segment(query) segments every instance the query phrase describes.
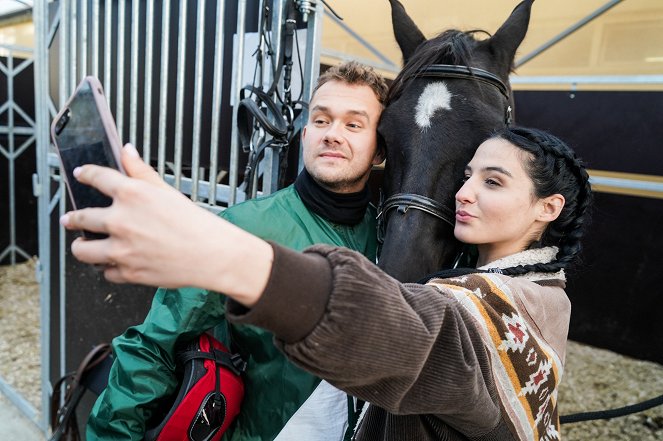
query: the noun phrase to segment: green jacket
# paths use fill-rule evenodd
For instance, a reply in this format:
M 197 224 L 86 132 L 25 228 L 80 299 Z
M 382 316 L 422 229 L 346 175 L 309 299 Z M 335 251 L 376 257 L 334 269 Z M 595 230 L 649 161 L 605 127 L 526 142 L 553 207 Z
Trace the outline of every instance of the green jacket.
M 155 409 L 167 407 L 162 398 L 174 394 L 178 385 L 174 375 L 175 365 L 174 352 L 179 343 L 189 340 L 211 328 L 225 341 L 226 329 L 224 296 L 195 288 L 159 289 L 143 324 L 131 327 L 112 341 L 115 359 L 109 378 L 109 383 L 96 402 L 89 418 L 86 433 L 88 440 L 142 440 L 146 425 L 155 425 Z M 223 440 L 231 441 L 271 441 L 321 381 L 290 363 L 275 347 L 270 333 L 249 325 L 236 325 L 231 330 L 233 342 L 241 351 L 248 363 L 245 379 L 246 392 L 240 415 Z M 238 204 L 224 211 L 221 216 L 255 235 L 278 243 L 298 251 L 317 243 L 343 246 L 358 251 L 374 261 L 376 251 L 375 208 L 369 207 L 362 222 L 354 226 L 334 224 L 309 211 L 303 203 L 294 188 L 290 186 L 267 197 Z

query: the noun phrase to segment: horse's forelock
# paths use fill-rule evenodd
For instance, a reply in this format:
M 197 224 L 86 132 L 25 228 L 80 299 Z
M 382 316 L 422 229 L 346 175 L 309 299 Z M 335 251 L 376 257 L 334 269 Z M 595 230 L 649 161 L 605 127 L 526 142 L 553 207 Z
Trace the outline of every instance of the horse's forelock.
M 490 36 L 488 32 L 481 30 L 462 31 L 453 29 L 444 31 L 437 36 L 422 43 L 415 52 L 393 82 L 389 92 L 387 103 L 397 98 L 400 94 L 407 80 L 411 77 L 418 71 L 427 67 L 433 64 L 443 64 L 473 66 L 473 54 L 479 41 L 474 35 L 479 33 L 483 33 Z

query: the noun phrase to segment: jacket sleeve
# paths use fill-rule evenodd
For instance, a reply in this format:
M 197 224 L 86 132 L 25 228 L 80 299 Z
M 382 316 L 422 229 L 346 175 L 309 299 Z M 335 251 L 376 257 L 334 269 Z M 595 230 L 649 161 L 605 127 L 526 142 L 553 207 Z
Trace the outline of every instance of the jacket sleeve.
M 89 417 L 86 434 L 88 440 L 142 440 L 146 429 L 146 425 L 163 398 L 176 392 L 177 382 L 174 374 L 175 366 L 174 353 L 179 343 L 193 338 L 220 323 L 224 316 L 223 296 L 217 294 L 211 295 L 206 291 L 194 288 L 184 288 L 175 290 L 159 289 L 155 295 L 151 308 L 143 324 L 131 327 L 124 333 L 113 340 L 114 360 L 107 387 L 98 398 Z
M 433 287 L 413 284 L 400 284 L 356 252 L 324 246 L 314 246 L 301 255 L 275 246 L 274 266 L 265 292 L 257 304 L 249 310 L 232 301 L 228 303 L 229 318 L 234 321 L 266 327 L 276 335 L 278 345 L 292 361 L 350 394 L 397 414 L 430 414 L 444 416 L 445 420 L 457 427 L 466 427 L 480 421 L 487 427 L 496 427 L 500 418 L 500 405 L 490 367 L 490 358 L 474 319 L 453 297 Z

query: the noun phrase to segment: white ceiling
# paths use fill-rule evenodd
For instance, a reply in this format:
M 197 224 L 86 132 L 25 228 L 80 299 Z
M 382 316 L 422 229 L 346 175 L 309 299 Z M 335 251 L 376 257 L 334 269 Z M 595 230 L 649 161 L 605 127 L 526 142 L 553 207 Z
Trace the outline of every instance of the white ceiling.
M 522 75 L 610 75 L 663 74 L 663 0 L 624 0 L 517 71 Z M 400 0 L 414 21 L 428 38 L 447 28 L 470 29 L 484 29 L 493 33 L 521 0 Z M 527 55 L 565 30 L 609 4 L 613 0 L 536 0 L 533 5 L 529 30 L 516 58 Z M 344 19 L 344 23 L 392 62 L 400 65 L 401 57 L 391 29 L 389 0 L 333 0 L 330 4 Z M 326 17 L 323 27 L 323 51 L 345 54 L 345 58 L 353 58 L 380 63 L 378 58 L 354 39 L 337 24 Z
M 14 12 L 30 8 L 33 4 L 33 0 L 0 0 L 0 17 Z

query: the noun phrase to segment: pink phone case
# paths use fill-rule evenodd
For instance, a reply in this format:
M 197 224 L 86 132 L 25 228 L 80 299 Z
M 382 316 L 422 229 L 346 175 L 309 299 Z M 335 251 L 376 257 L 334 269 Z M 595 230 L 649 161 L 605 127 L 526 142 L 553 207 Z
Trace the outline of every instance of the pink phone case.
M 90 76 L 84 78 L 51 123 L 51 137 L 57 148 L 61 166 L 63 171 L 62 175 L 67 185 L 67 190 L 75 210 L 80 208 L 72 191 L 71 172 L 63 159 L 63 151 L 70 146 L 62 146 L 60 134 L 66 130 L 73 131 L 80 129 L 81 133 L 71 135 L 80 139 L 85 139 L 85 133 L 92 134 L 91 138 L 106 138 L 101 140 L 103 144 L 109 148 L 114 158 L 115 168 L 124 173 L 120 160 L 120 153 L 122 146 L 117 130 L 100 82 L 97 78 Z M 91 121 L 94 130 L 86 128 L 64 126 L 58 134 L 58 125 L 61 124 L 66 115 L 70 115 L 72 107 L 76 107 L 84 100 L 89 102 L 84 103 L 86 111 L 93 112 L 97 114 L 76 115 L 80 120 L 84 118 Z M 104 148 L 104 153 L 108 154 L 107 148 Z
M 61 175 L 65 182 L 70 201 L 75 210 L 91 207 L 106 207 L 112 205 L 112 199 L 94 188 L 78 182 L 72 173 L 76 167 L 86 164 L 95 164 L 114 168 L 124 173 L 120 160 L 121 142 L 100 82 L 95 77 L 85 77 L 54 119 L 51 128 L 51 136 L 57 148 L 61 166 Z M 108 237 L 94 232 L 83 231 L 83 235 L 89 239 L 98 239 Z

